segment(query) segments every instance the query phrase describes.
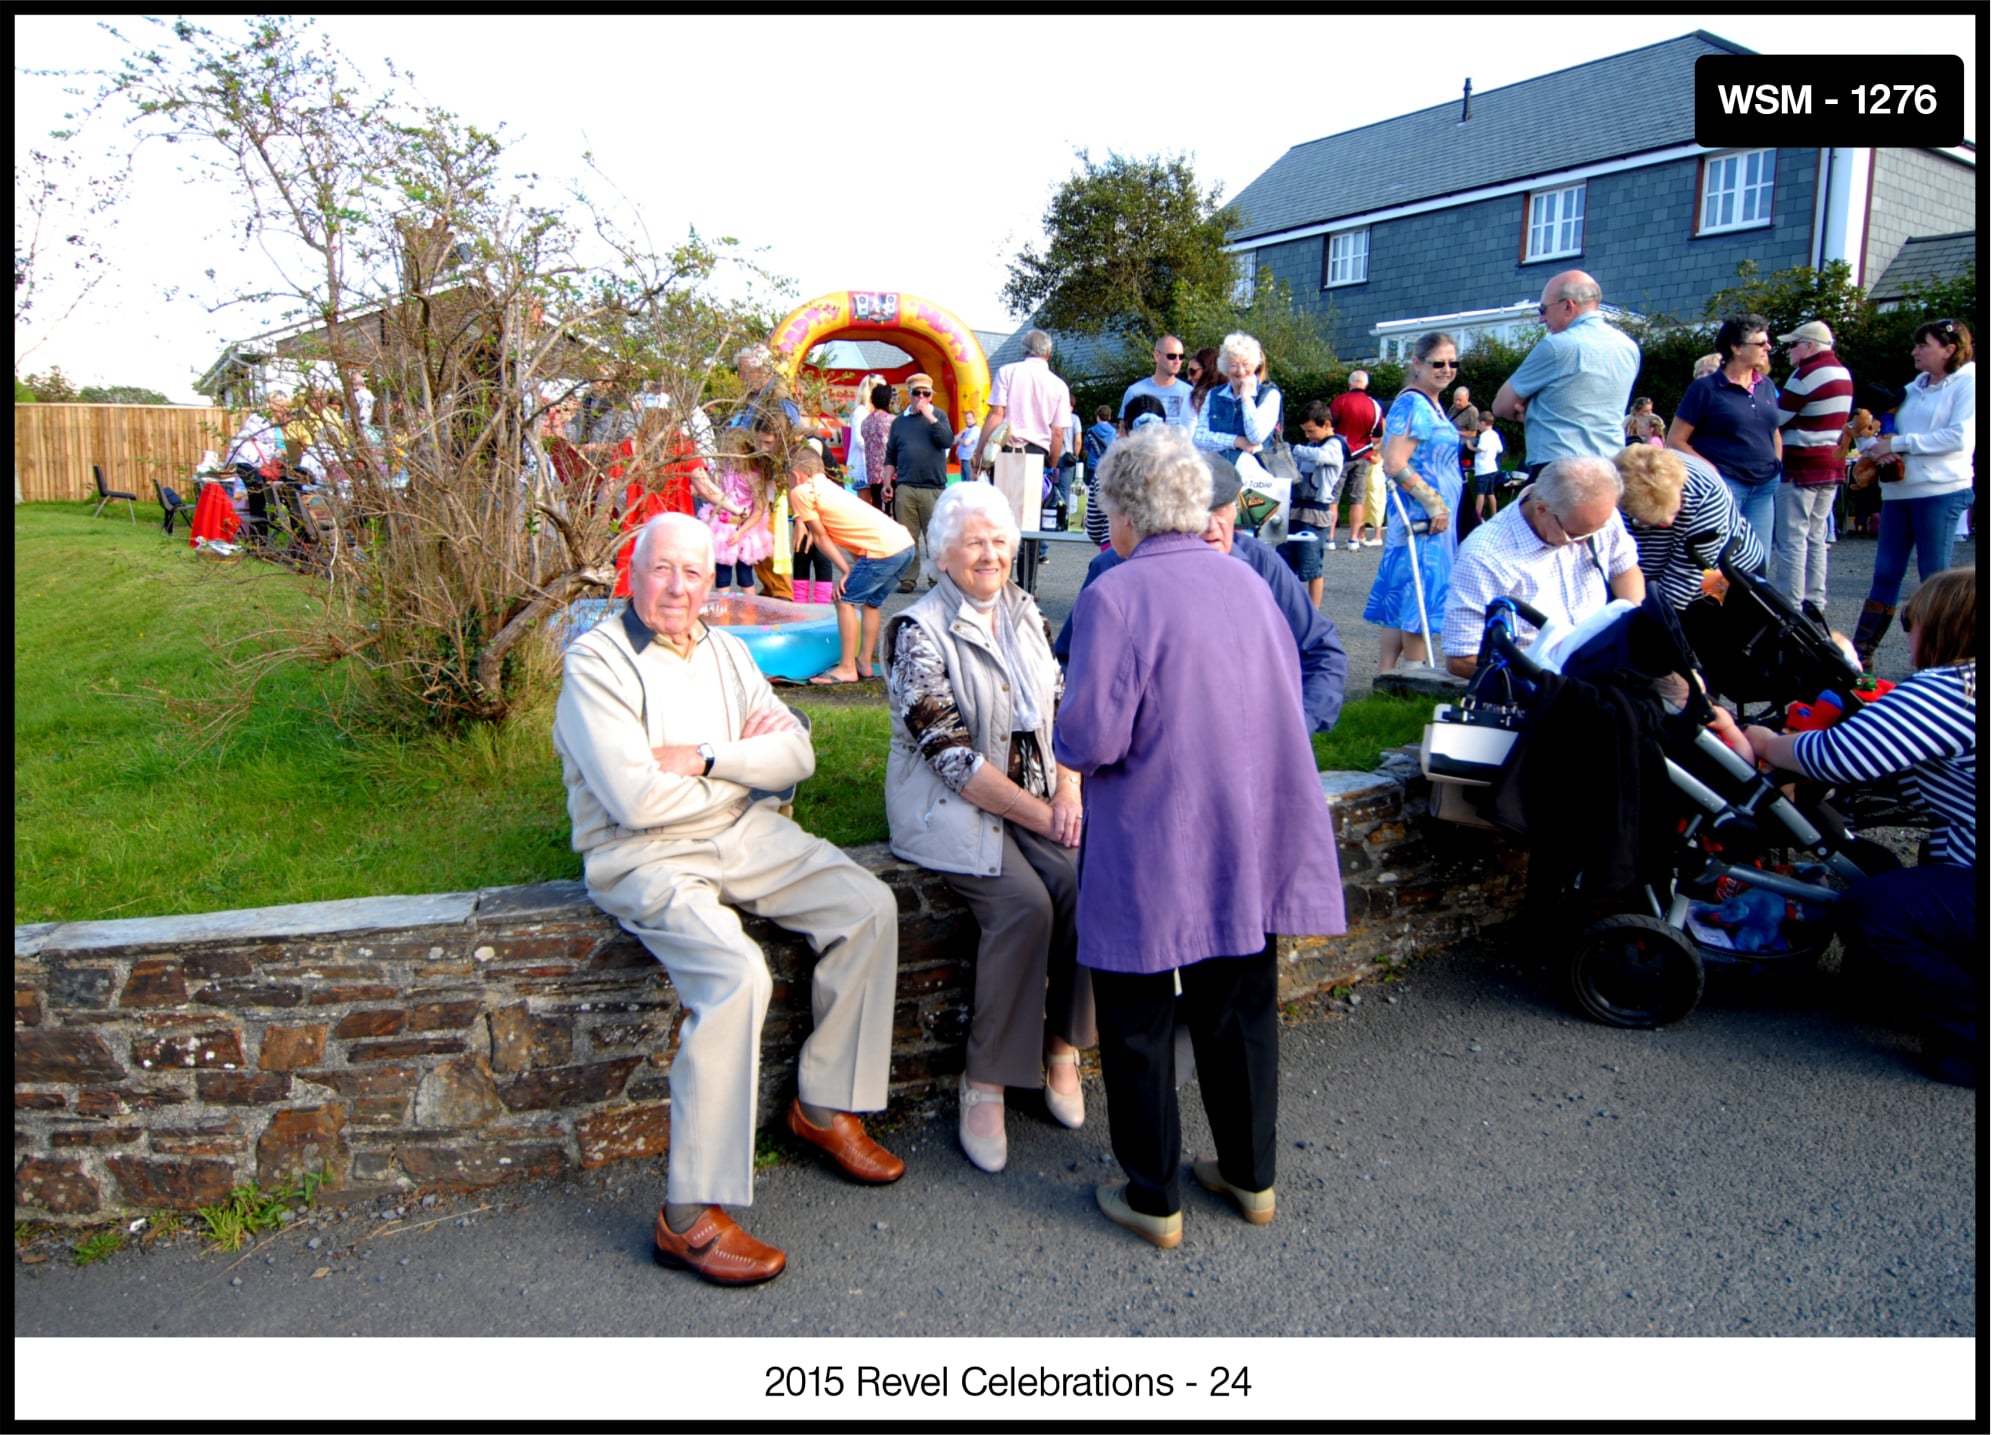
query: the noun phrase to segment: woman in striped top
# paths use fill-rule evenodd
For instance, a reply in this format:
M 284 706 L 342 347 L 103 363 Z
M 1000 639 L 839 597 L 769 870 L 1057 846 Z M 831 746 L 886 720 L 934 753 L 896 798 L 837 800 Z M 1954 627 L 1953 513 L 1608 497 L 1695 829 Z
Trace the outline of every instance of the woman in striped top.
M 1756 727 L 1746 733 L 1760 760 L 1832 783 L 1864 782 L 1898 774 L 1906 798 L 1928 809 L 1934 821 L 1921 865 L 1868 878 L 1842 894 L 1835 913 L 1851 973 L 1882 980 L 1883 990 L 1910 1008 L 1925 1039 L 1925 1070 L 1936 1079 L 1973 1085 L 1980 1049 L 1977 1026 L 1977 820 L 1976 653 L 1979 610 L 1977 570 L 1957 567 L 1925 580 L 1902 613 L 1917 674 L 1874 703 L 1829 729 L 1786 736 Z
M 1628 445 L 1614 458 L 1625 486 L 1618 503 L 1639 553 L 1639 566 L 1649 588 L 1656 588 L 1677 614 L 1701 596 L 1702 569 L 1715 566 L 1725 548 L 1740 567 L 1755 572 L 1765 564 L 1765 548 L 1747 519 L 1742 515 L 1718 471 L 1700 456 L 1641 445 Z

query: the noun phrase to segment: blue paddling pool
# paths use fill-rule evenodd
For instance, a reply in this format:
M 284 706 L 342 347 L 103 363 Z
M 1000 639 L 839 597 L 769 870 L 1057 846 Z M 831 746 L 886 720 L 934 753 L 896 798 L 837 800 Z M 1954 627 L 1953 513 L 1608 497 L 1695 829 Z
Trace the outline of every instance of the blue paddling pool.
M 724 629 L 743 641 L 765 676 L 801 682 L 835 667 L 840 655 L 840 641 L 833 607 L 826 605 L 804 605 L 762 596 L 714 596 L 702 609 L 702 619 L 711 626 Z M 577 636 L 623 610 L 623 600 L 579 599 L 570 604 L 559 638 L 564 647 Z

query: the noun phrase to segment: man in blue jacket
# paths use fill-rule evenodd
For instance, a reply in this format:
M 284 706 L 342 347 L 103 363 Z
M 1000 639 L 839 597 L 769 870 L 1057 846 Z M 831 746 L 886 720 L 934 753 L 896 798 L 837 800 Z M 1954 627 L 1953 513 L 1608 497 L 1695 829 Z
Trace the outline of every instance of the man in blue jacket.
M 1303 691 L 1303 710 L 1309 733 L 1333 730 L 1343 701 L 1347 658 L 1334 625 L 1312 605 L 1304 587 L 1278 553 L 1238 524 L 1241 480 L 1234 466 L 1217 454 L 1207 454 L 1213 480 L 1210 524 L 1205 539 L 1211 546 L 1248 564 L 1263 578 L 1298 644 Z M 1109 547 L 1091 561 L 1083 588 L 1123 560 Z M 1066 664 L 1071 647 L 1073 612 L 1053 646 L 1054 655 Z

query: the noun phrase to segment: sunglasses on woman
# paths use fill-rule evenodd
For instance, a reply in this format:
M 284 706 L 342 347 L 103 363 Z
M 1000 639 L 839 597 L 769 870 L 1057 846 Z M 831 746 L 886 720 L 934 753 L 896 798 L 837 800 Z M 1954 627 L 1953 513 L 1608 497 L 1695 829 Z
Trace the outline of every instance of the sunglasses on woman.
M 1435 371 L 1454 370 L 1459 366 L 1456 361 L 1434 361 L 1428 361 L 1430 367 Z

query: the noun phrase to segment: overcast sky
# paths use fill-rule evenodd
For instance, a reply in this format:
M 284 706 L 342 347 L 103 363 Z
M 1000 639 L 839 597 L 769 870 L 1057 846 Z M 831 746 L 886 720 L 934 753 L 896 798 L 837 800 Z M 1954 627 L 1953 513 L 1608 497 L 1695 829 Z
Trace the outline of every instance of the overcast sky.
M 579 175 L 587 149 L 664 246 L 693 228 L 763 248 L 762 263 L 795 283 L 797 299 L 847 288 L 901 290 L 945 306 L 978 329 L 1014 328 L 1000 298 L 1008 257 L 1039 237 L 1042 211 L 1079 151 L 1190 155 L 1200 178 L 1232 197 L 1294 144 L 1457 98 L 1468 75 L 1477 93 L 1701 28 L 1763 53 L 1958 53 L 1966 59 L 1968 111 L 1979 81 L 1973 17 L 1916 15 L 1886 5 L 1879 14 L 1760 14 L 1722 9 L 1671 14 L 1252 17 L 1071 18 L 1037 41 L 978 18 L 832 20 L 605 16 L 509 19 L 373 15 L 320 22 L 352 60 L 376 76 L 385 57 L 415 75 L 419 97 L 518 140 L 509 167 L 555 177 Z M 228 191 L 193 185 L 165 146 L 150 146 L 107 243 L 114 275 L 24 363 L 33 372 L 58 363 L 75 382 L 144 384 L 183 401 L 227 340 L 268 328 L 275 315 L 164 297 L 170 289 L 210 291 L 202 272 L 216 269 L 222 293 L 270 284 L 269 262 L 241 245 L 241 222 Z M 16 162 L 63 120 L 65 83 L 26 71 L 107 66 L 126 50 L 89 18 L 16 16 Z M 1067 55 L 1064 81 L 1026 88 L 1006 56 Z M 114 18 L 128 40 L 154 42 L 154 26 Z M 1249 60 L 1244 37 L 1267 43 L 1264 58 Z M 41 333 L 16 334 L 16 355 Z

